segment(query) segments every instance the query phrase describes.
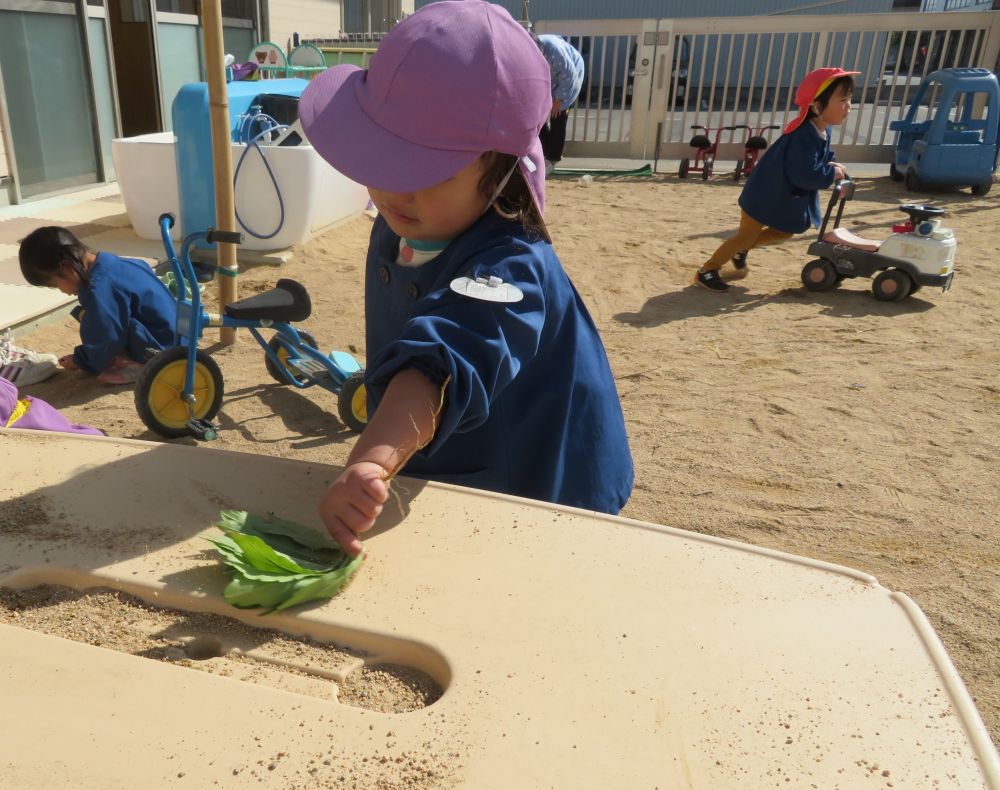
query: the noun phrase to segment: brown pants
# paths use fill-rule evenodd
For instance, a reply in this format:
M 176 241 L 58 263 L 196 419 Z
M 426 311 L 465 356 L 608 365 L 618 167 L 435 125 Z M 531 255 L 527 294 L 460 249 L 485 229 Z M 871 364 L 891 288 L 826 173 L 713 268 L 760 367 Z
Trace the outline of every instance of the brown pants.
M 702 270 L 718 270 L 735 255 L 739 252 L 747 251 L 765 245 L 778 243 L 791 238 L 794 234 L 777 230 L 763 225 L 741 211 L 740 223 L 738 232 L 722 244 L 706 263 L 702 266 Z

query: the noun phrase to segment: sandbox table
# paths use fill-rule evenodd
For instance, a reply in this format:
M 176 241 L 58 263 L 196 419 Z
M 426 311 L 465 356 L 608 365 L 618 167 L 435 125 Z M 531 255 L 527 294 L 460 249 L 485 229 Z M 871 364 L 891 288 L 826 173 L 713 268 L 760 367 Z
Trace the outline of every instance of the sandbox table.
M 679 530 L 450 486 L 402 479 L 400 506 L 388 507 L 366 542 L 368 559 L 346 591 L 328 602 L 265 616 L 229 607 L 220 596 L 228 576 L 205 540 L 221 508 L 234 507 L 319 526 L 315 506 L 338 467 L 196 447 L 18 431 L 0 431 L 4 517 L 0 521 L 0 584 L 20 589 L 44 584 L 114 588 L 159 605 L 216 614 L 361 651 L 374 662 L 420 669 L 441 685 L 441 699 L 412 713 L 383 713 L 226 677 L 16 627 L 0 625 L 0 696 L 5 714 L 0 785 L 22 790 L 63 788 L 412 787 L 536 788 L 1000 787 L 997 752 L 952 664 L 922 613 L 909 599 L 850 569 Z M 36 516 L 17 521 L 29 504 Z

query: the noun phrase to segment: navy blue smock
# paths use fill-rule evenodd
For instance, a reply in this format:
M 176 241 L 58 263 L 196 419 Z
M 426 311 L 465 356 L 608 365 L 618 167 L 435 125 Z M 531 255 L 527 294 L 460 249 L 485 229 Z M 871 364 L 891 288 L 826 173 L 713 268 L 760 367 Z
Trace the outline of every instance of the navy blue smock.
M 400 240 L 380 216 L 373 227 L 366 269 L 366 384 L 369 410 L 376 407 L 393 375 L 411 366 L 441 384 L 451 375 L 439 427 L 432 443 L 411 458 L 402 474 L 616 514 L 628 499 L 633 484 L 633 466 L 618 395 L 599 333 L 550 244 L 540 239 L 532 240 L 520 224 L 502 219 L 491 210 L 429 263 L 415 268 L 396 265 Z M 522 301 L 506 304 L 479 300 L 452 292 L 450 282 L 460 276 L 498 277 L 525 293 Z
M 74 349 L 74 360 L 79 367 L 92 373 L 99 374 L 107 367 L 115 355 L 123 354 L 138 362 L 145 362 L 145 349 L 150 348 L 161 349 L 173 343 L 178 305 L 167 287 L 144 261 L 124 258 L 100 251 L 88 272 L 89 285 L 81 285 L 78 298 L 83 310 L 80 329 L 82 343 Z
M 783 135 L 767 150 L 752 170 L 739 199 L 739 205 L 750 217 L 766 226 L 788 233 L 801 233 L 811 226 L 819 228 L 822 219 L 818 191 L 828 187 L 834 182 L 834 155 L 830 147 L 829 128 L 822 135 L 811 121 L 805 121 L 791 133 Z

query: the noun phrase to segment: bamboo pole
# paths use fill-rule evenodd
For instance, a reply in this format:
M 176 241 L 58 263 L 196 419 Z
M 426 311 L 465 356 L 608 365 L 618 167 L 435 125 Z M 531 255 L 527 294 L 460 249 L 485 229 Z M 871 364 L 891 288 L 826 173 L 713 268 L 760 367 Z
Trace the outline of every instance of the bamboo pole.
M 206 61 L 215 183 L 216 225 L 219 231 L 236 231 L 231 135 L 225 74 L 222 27 L 221 0 L 204 0 L 201 4 Z M 235 244 L 217 242 L 217 280 L 220 315 L 227 305 L 236 300 L 238 270 Z M 220 333 L 223 346 L 236 343 L 236 328 L 223 328 Z

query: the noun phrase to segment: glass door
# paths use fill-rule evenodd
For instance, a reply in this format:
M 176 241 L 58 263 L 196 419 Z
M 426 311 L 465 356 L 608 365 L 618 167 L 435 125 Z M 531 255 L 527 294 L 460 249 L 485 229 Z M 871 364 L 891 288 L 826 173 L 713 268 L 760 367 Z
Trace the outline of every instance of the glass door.
M 17 180 L 22 197 L 97 182 L 98 167 L 87 78 L 89 63 L 83 49 L 75 3 L 43 1 L 29 4 L 33 10 L 6 10 L 14 3 L 4 3 L 0 11 L 0 56 Z

